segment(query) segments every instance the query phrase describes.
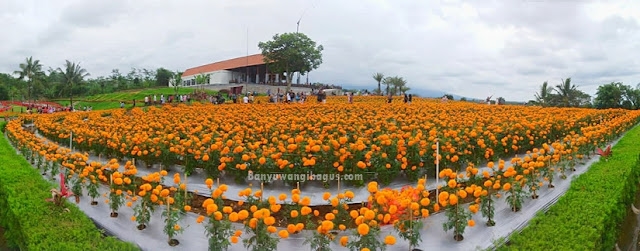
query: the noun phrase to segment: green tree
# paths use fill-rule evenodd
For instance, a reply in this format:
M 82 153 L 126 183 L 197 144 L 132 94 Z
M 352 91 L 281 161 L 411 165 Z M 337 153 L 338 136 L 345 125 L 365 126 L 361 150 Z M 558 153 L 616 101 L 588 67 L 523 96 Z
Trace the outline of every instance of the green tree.
M 142 68 L 143 77 L 143 81 L 142 86 L 146 88 L 156 85 L 157 81 L 157 77 L 156 75 L 157 71 L 150 70 Z M 165 85 L 166 86 L 169 84 Z
M 400 78 L 398 76 L 394 76 L 392 77 L 386 77 L 383 81 L 383 82 L 386 86 L 386 95 L 395 95 L 395 92 L 391 92 L 395 89 L 395 87 Z M 393 86 L 393 90 L 392 88 Z
M 89 74 L 85 69 L 81 67 L 79 63 L 70 62 L 69 60 L 66 60 L 65 65 L 64 64 L 65 69 L 58 68 L 58 71 L 62 73 L 63 83 L 69 87 L 70 105 L 73 109 L 73 90 L 74 84 L 76 85 L 81 84 L 85 77 L 89 76 Z
M 0 85 L 4 85 L 7 89 L 9 97 L 8 99 L 21 99 L 24 97 L 24 93 L 20 93 L 26 89 L 22 87 L 26 85 L 25 84 L 23 80 L 17 79 L 12 76 L 8 74 L 2 73 L 0 73 Z
M 623 93 L 622 84 L 618 82 L 611 82 L 611 83 L 599 86 L 596 93 L 595 103 L 595 107 L 600 109 L 615 108 L 619 108 L 622 106 L 623 98 Z
M 393 89 L 394 95 L 398 95 L 402 92 L 404 88 L 406 88 L 407 81 L 402 77 L 396 77 L 396 79 L 393 84 L 394 86 L 394 91 Z
M 453 95 L 449 94 L 445 94 L 444 96 L 449 100 L 453 100 L 451 101 L 455 100 Z
M 386 95 L 397 95 L 399 91 L 404 92 L 410 90 L 410 88 L 406 86 L 407 82 L 403 77 L 394 76 L 392 77 L 387 77 L 383 79 L 382 83 L 386 85 Z
M 637 109 L 640 104 L 640 90 L 624 84 L 620 82 L 611 82 L 611 83 L 599 86 L 597 90 L 596 97 L 594 103 L 595 107 L 600 109 L 615 108 L 633 109 Z
M 562 84 L 556 85 L 555 90 L 557 93 L 557 104 L 563 107 L 570 107 L 576 102 L 577 96 L 575 95 L 579 94 L 576 92 L 577 88 L 576 86 L 571 84 L 571 78 L 567 78 L 566 80 L 562 80 Z
M 535 94 L 536 102 L 542 106 L 547 106 L 551 98 L 553 89 L 548 86 L 548 82 L 546 80 L 542 85 L 540 91 Z
M 640 107 L 640 83 L 635 89 L 632 87 L 628 85 L 623 85 L 623 95 L 628 102 L 630 103 L 630 107 L 632 107 L 628 109 L 639 109 Z
M 378 88 L 376 90 L 376 94 L 381 95 L 382 93 L 381 88 L 381 84 L 384 79 L 384 74 L 379 72 L 374 74 L 372 76 L 375 81 L 377 81 L 378 85 Z
M 105 77 L 101 76 L 96 79 L 97 83 L 98 84 L 100 88 L 100 92 L 103 94 L 105 93 L 105 89 L 107 85 L 110 82 Z
M 155 76 L 156 81 L 155 85 L 158 86 L 169 86 L 169 83 L 172 78 L 173 78 L 174 74 L 173 72 L 161 67 L 157 69 Z
M 18 74 L 20 79 L 22 80 L 26 78 L 28 83 L 27 90 L 28 96 L 27 94 L 27 99 L 30 100 L 35 79 L 43 74 L 42 65 L 39 60 L 35 60 L 31 57 L 27 57 L 25 63 L 21 63 L 19 66 L 20 70 L 14 72 L 14 74 Z
M 9 100 L 9 89 L 6 85 L 2 84 L 0 84 L 0 100 Z
M 208 84 L 210 81 L 210 76 L 208 73 L 207 75 L 203 74 L 198 74 L 200 75 L 195 76 L 195 80 L 196 84 L 202 86 L 203 91 L 204 89 L 204 84 Z
M 275 73 L 285 73 L 287 85 L 286 91 L 288 92 L 291 87 L 291 78 L 296 71 L 302 74 L 306 74 L 312 70 L 317 69 L 322 62 L 322 57 L 323 45 L 318 45 L 305 34 L 296 32 L 297 33 L 291 33 L 277 34 L 273 36 L 273 40 L 265 42 L 260 42 L 258 45 L 264 57 L 264 62 L 268 64 L 271 71 Z
M 173 74 L 173 80 L 172 78 L 173 85 L 175 92 L 176 96 L 178 93 L 180 85 L 181 87 L 182 85 L 182 78 L 183 72 L 177 71 Z

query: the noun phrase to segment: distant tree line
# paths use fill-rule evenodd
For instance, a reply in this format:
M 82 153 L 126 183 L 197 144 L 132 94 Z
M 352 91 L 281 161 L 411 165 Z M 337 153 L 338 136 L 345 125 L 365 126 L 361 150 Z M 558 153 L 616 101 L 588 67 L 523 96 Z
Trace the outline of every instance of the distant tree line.
M 50 67 L 46 70 L 39 60 L 29 57 L 17 67 L 16 71 L 12 73 L 0 73 L 0 100 L 25 100 L 58 99 L 69 98 L 72 102 L 73 97 L 100 94 L 126 90 L 152 87 L 169 86 L 170 81 L 181 84 L 181 72 L 175 72 L 162 68 L 154 69 L 132 68 L 126 74 L 117 69 L 113 69 L 110 75 L 89 78 L 90 74 L 79 63 L 68 61 L 56 68 Z
M 562 79 L 561 83 L 553 87 L 549 86 L 548 82 L 544 82 L 535 96 L 535 100 L 528 101 L 531 104 L 543 106 L 562 107 L 582 107 L 604 109 L 611 108 L 640 109 L 640 84 L 634 88 L 628 85 L 625 85 L 619 82 L 614 82 L 599 86 L 595 98 L 579 90 L 577 86 L 571 83 L 571 78 Z

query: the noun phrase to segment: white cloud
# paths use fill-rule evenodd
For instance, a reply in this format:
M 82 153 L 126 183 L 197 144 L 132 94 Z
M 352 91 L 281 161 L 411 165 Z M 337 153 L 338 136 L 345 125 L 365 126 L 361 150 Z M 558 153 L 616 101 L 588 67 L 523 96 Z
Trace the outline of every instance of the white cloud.
M 514 100 L 529 100 L 544 80 L 555 86 L 563 78 L 572 77 L 574 83 L 593 95 L 598 84 L 619 80 L 634 86 L 640 79 L 640 63 L 633 54 L 640 49 L 640 1 L 556 1 L 546 0 L 496 1 L 424 1 L 402 0 L 339 1 L 249 0 L 238 1 L 178 0 L 157 1 L 147 0 L 68 0 L 52 1 L 30 0 L 3 0 L 0 10 L 0 24 L 5 30 L 0 42 L 0 72 L 13 72 L 26 57 L 33 56 L 47 67 L 58 67 L 67 59 L 81 63 L 93 76 L 108 75 L 114 67 L 125 73 L 132 67 L 184 69 L 211 62 L 245 55 L 249 41 L 249 53 L 259 53 L 257 43 L 271 38 L 275 33 L 295 32 L 296 23 L 301 16 L 300 30 L 325 47 L 324 62 L 319 69 L 310 73 L 310 80 L 374 88 L 376 84 L 370 75 L 375 72 L 403 76 L 413 89 L 436 89 L 460 95 L 481 98 L 492 94 Z

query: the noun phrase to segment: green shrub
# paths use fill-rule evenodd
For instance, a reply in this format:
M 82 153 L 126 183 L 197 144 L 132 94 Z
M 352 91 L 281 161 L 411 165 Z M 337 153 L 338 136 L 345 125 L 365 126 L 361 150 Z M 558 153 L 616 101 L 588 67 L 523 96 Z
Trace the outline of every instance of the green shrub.
M 592 165 L 587 172 L 581 175 L 574 180 L 566 194 L 561 197 L 546 213 L 540 214 L 533 218 L 525 229 L 519 233 L 514 233 L 507 244 L 497 250 L 612 250 L 620 233 L 619 225 L 624 220 L 628 206 L 633 202 L 640 175 L 640 164 L 638 144 L 640 140 L 640 127 L 635 127 L 628 132 L 612 149 L 613 154 L 607 162 L 603 159 Z
M 139 250 L 135 245 L 121 241 L 112 237 L 103 237 L 101 233 L 89 218 L 73 204 L 67 202 L 66 206 L 70 212 L 65 211 L 44 200 L 51 197 L 50 190 L 52 185 L 43 179 L 37 170 L 31 167 L 25 159 L 17 154 L 14 148 L 10 146 L 6 138 L 1 138 L 0 143 L 0 200 L 0 224 L 5 230 L 5 237 L 10 247 L 17 247 L 21 250 L 115 250 Z

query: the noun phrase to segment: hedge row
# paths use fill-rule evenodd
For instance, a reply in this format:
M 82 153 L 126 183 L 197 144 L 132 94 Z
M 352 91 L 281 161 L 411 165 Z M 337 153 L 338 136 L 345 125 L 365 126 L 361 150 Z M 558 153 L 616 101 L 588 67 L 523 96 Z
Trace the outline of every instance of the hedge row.
M 5 229 L 5 237 L 10 247 L 22 250 L 111 250 L 139 250 L 137 246 L 119 240 L 112 237 L 103 237 L 101 232 L 88 217 L 73 204 L 66 202 L 69 213 L 44 200 L 51 197 L 50 189 L 54 186 L 42 178 L 38 171 L 32 167 L 23 157 L 19 156 L 4 137 L 0 140 L 0 192 L 0 226 Z M 5 126 L 0 125 L 0 130 Z
M 633 202 L 640 179 L 640 150 L 638 142 L 640 142 L 640 127 L 635 127 L 628 132 L 612 149 L 613 154 L 607 162 L 603 159 L 592 165 L 588 171 L 575 179 L 566 194 L 561 197 L 546 213 L 536 215 L 525 229 L 519 233 L 514 233 L 507 244 L 502 246 L 497 250 L 613 250 L 620 232 L 620 225 L 626 216 L 627 210 Z

